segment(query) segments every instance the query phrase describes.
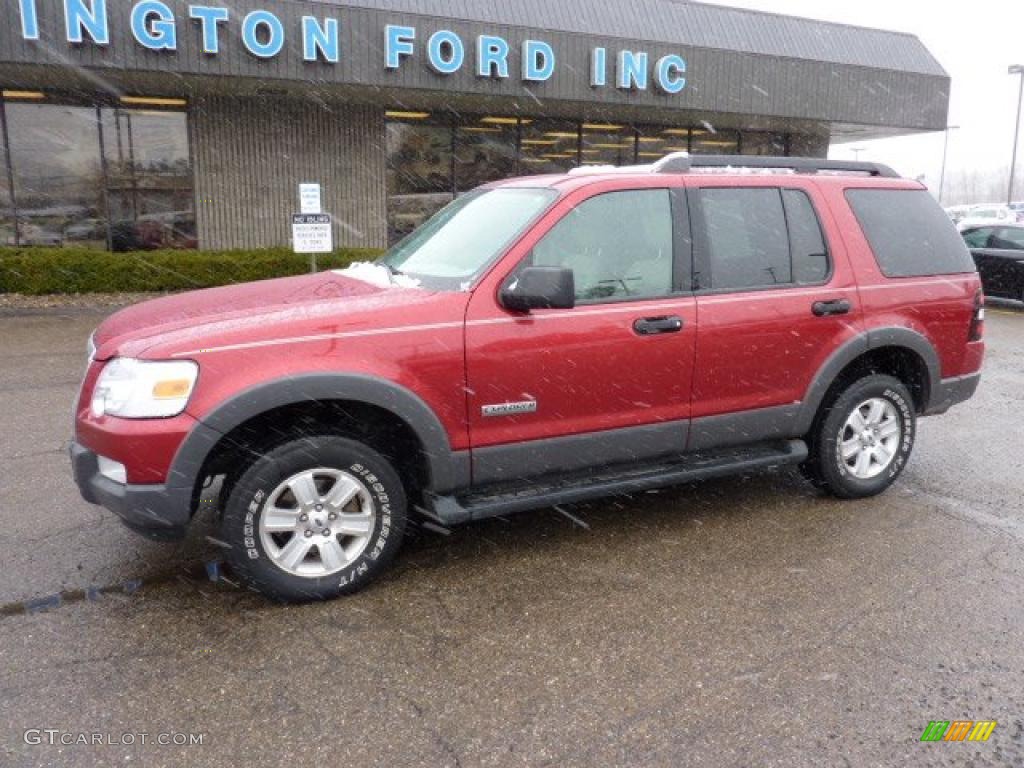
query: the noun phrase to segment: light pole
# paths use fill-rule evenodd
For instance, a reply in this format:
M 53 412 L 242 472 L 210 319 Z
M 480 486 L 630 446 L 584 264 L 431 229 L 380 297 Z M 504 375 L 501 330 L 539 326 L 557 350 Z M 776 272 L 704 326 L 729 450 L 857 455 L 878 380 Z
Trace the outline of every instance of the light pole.
M 1014 191 L 1014 179 L 1016 167 L 1021 110 L 1022 102 L 1024 102 L 1024 65 L 1014 65 L 1009 67 L 1008 74 L 1020 76 L 1020 86 L 1016 119 L 1014 127 L 1014 138 L 1013 151 L 1011 163 L 1007 199 L 1008 204 L 1013 203 Z
M 855 161 L 859 161 L 860 153 L 864 152 L 868 148 L 862 147 L 853 147 L 849 149 L 854 155 Z
M 945 180 L 949 138 L 950 131 L 957 130 L 961 127 L 957 125 L 947 125 L 945 131 L 945 135 L 943 152 L 940 179 L 940 185 L 938 198 L 940 205 L 943 203 L 944 191 L 944 184 Z

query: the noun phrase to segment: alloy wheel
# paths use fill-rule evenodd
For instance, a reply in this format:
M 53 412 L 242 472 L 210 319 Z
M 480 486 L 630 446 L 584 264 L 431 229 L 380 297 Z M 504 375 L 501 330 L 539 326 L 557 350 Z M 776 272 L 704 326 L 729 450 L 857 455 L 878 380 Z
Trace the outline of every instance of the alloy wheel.
M 360 479 L 345 471 L 327 468 L 316 468 L 292 475 L 275 488 L 268 498 L 259 520 L 259 534 L 263 548 L 275 565 L 288 573 L 308 578 L 319 578 L 336 573 L 355 561 L 365 550 L 371 539 L 376 520 L 376 510 L 372 495 Z
M 902 430 L 902 421 L 896 407 L 888 400 L 878 396 L 864 401 L 852 411 L 844 425 L 839 438 L 839 459 L 853 476 L 862 480 L 872 479 L 886 470 L 895 458 L 899 448 Z

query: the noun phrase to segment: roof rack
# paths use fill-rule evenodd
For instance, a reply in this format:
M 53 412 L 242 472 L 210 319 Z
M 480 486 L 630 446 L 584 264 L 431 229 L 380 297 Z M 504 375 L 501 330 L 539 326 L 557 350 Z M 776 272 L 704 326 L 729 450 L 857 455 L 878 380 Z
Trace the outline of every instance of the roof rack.
M 675 174 L 688 173 L 697 169 L 718 169 L 740 172 L 754 170 L 811 174 L 820 173 L 843 174 L 862 174 L 876 177 L 901 178 L 899 174 L 889 166 L 877 163 L 797 157 L 729 155 L 691 155 L 686 152 L 674 152 L 651 164 L 624 166 L 600 165 L 581 166 L 568 171 L 571 176 L 619 174 L 657 173 Z
M 727 155 L 700 155 L 692 156 L 684 152 L 679 152 L 668 155 L 655 163 L 650 169 L 653 173 L 685 173 L 698 168 L 749 169 L 787 171 L 797 173 L 858 173 L 877 177 L 900 178 L 899 174 L 889 166 L 877 163 L 821 159 L 817 158 Z

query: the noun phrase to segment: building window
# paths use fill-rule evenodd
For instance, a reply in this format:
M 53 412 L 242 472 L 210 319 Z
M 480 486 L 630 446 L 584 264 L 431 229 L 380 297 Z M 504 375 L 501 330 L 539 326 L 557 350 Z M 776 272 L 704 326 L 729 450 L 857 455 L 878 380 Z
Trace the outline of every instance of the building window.
M 707 126 L 699 128 L 645 125 L 638 126 L 593 120 L 584 122 L 495 115 L 445 118 L 427 112 L 388 110 L 386 115 L 388 243 L 397 243 L 455 197 L 486 183 L 514 176 L 564 173 L 580 165 L 625 165 L 654 162 L 668 154 L 682 151 L 697 154 L 736 154 L 740 151 L 751 154 L 786 154 L 787 136 L 769 133 L 744 134 L 742 140 L 738 131 L 713 131 Z
M 107 198 L 110 215 L 111 245 L 115 251 L 161 248 L 197 248 L 197 236 L 185 113 L 144 110 L 102 109 L 101 114 L 104 157 L 107 176 Z
M 530 120 L 525 118 L 521 124 L 521 144 L 520 175 L 563 173 L 577 166 L 580 157 L 579 146 L 579 123 L 569 121 Z M 584 162 L 589 155 L 583 154 Z
M 712 131 L 705 128 L 694 128 L 691 133 L 690 148 L 690 153 L 695 155 L 706 154 L 722 154 L 726 155 L 739 154 L 739 133 L 735 131 Z
M 455 171 L 456 191 L 460 193 L 471 190 L 483 184 L 516 175 L 518 134 L 518 118 L 488 116 L 458 124 L 455 129 Z
M 103 194 L 103 176 L 99 145 L 98 119 L 95 108 L 28 103 L 6 103 L 5 110 L 9 140 L 9 151 L 18 215 L 15 230 L 15 244 L 37 246 L 72 245 L 107 248 L 107 223 Z
M 399 241 L 454 198 L 452 138 L 452 125 L 433 121 L 428 113 L 405 113 L 389 113 L 386 127 L 388 239 L 390 243 Z
M 741 150 L 743 155 L 771 156 L 787 156 L 787 140 L 784 134 L 764 132 L 744 132 L 742 133 Z
M 636 156 L 636 135 L 633 128 L 615 124 L 592 122 L 583 122 L 581 134 L 581 152 L 583 165 L 609 165 L 618 166 L 634 164 Z
M 638 126 L 636 130 L 637 136 L 637 162 L 641 164 L 648 164 L 656 161 L 673 152 L 688 151 L 688 129 L 668 128 L 661 126 Z
M 72 246 L 122 250 L 197 247 L 192 171 L 190 166 L 186 114 L 180 111 L 130 110 L 103 107 L 5 101 L 3 110 L 6 144 L 4 171 L 12 178 L 13 198 L 5 182 L 0 198 L 0 244 L 27 246 Z
M 11 192 L 11 185 L 10 167 L 7 149 L 7 142 L 0 136 L 0 174 L 0 215 L 0 245 L 15 245 L 15 237 L 14 214 Z M 0 101 L 0 129 L 5 128 L 4 111 L 4 105 Z

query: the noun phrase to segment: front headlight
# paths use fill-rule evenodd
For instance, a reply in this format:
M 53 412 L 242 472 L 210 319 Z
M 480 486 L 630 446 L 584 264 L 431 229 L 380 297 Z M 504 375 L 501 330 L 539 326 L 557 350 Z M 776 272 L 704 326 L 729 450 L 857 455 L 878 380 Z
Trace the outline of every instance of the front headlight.
M 93 416 L 99 417 L 105 414 L 125 418 L 159 418 L 175 416 L 183 411 L 192 392 L 198 373 L 198 365 L 192 361 L 145 361 L 128 358 L 115 358 L 106 364 L 98 379 L 92 395 L 91 408 Z

